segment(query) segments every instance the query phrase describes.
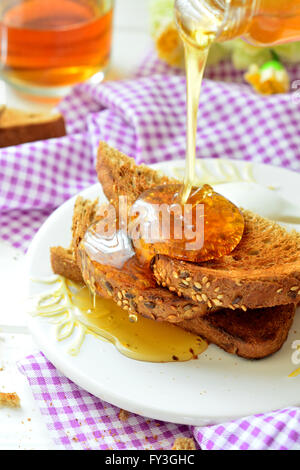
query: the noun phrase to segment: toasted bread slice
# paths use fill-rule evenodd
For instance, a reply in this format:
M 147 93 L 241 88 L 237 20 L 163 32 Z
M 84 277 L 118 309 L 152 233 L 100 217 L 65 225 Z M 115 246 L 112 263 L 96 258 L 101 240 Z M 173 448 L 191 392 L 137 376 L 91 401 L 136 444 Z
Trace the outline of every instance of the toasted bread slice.
M 99 295 L 113 300 L 127 310 L 153 319 L 172 322 L 187 330 L 204 337 L 228 352 L 237 354 L 245 358 L 258 359 L 273 353 L 280 349 L 286 338 L 294 317 L 295 305 L 262 309 L 245 312 L 241 310 L 220 309 L 208 312 L 206 303 L 201 305 L 179 297 L 165 289 L 149 282 L 149 278 L 136 266 L 126 266 L 121 270 L 95 263 L 84 276 L 86 281 L 91 282 Z M 66 277 L 77 282 L 83 282 L 81 271 L 75 261 L 75 255 L 72 249 L 57 247 L 51 249 L 51 258 L 52 268 L 55 273 Z M 87 228 L 97 215 L 95 203 L 78 198 L 75 205 L 73 221 L 73 249 L 80 242 Z M 81 259 L 82 264 L 86 266 L 85 260 Z
M 31 113 L 2 106 L 0 110 L 0 148 L 15 145 L 41 140 L 64 136 L 66 133 L 65 125 L 63 116 L 59 114 L 41 113 Z
M 54 273 L 62 276 L 77 283 L 84 283 L 81 271 L 76 261 L 75 254 L 72 249 L 66 249 L 62 247 L 58 246 L 59 247 L 50 247 L 50 257 L 52 269 Z
M 199 264 L 185 262 L 165 256 L 158 255 L 154 260 L 153 265 L 154 274 L 158 282 L 178 291 L 183 295 L 201 303 L 206 303 L 210 306 L 232 308 L 253 309 L 293 303 L 297 304 L 300 300 L 300 234 L 294 232 L 290 233 L 277 224 L 254 214 L 249 211 L 243 211 L 245 222 L 245 229 L 243 237 L 240 243 L 230 254 L 217 259 Z M 158 184 L 175 182 L 163 176 L 161 180 L 158 173 L 144 166 L 137 166 L 132 159 L 113 149 L 104 143 L 100 143 L 97 164 L 97 174 L 106 196 L 114 205 L 118 205 L 118 199 L 120 195 L 128 197 L 129 206 L 144 191 Z M 185 278 L 190 280 L 183 283 Z
M 138 264 L 135 258 L 130 259 L 122 269 L 117 268 L 90 261 L 85 250 L 77 250 L 87 229 L 97 217 L 96 201 L 92 202 L 78 197 L 75 204 L 72 227 L 72 241 L 71 248 L 67 250 L 61 247 L 54 247 L 50 249 L 52 269 L 56 273 L 80 283 L 83 279 L 86 284 L 92 283 L 95 291 L 98 295 L 115 300 L 119 305 L 133 313 L 138 313 L 146 317 L 160 321 L 168 321 L 174 323 L 194 317 L 200 314 L 204 315 L 208 309 L 207 304 L 199 304 L 183 298 L 179 292 L 179 296 L 167 289 L 158 286 L 150 270 L 148 277 Z
M 117 208 L 119 202 L 118 198 L 123 195 L 127 197 L 128 206 L 130 208 L 143 191 L 154 186 L 177 181 L 162 175 L 162 174 L 142 164 L 137 166 L 134 160 L 110 146 L 104 142 L 100 142 L 96 167 L 98 178 L 103 187 L 104 192 L 109 201 Z
M 249 359 L 256 359 L 266 357 L 274 353 L 280 349 L 286 340 L 294 318 L 295 312 L 295 307 L 292 303 L 288 305 L 243 311 L 241 310 L 219 309 L 208 315 L 203 316 L 199 316 L 193 319 L 179 323 L 178 326 L 203 337 L 230 353 Z

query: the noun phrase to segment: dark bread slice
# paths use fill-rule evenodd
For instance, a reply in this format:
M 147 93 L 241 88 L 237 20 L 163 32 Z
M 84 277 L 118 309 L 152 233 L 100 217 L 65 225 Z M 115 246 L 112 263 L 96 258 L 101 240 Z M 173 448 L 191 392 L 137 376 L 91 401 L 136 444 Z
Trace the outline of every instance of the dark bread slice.
M 239 310 L 232 311 L 227 309 L 220 309 L 208 315 L 198 317 L 178 324 L 182 328 L 206 338 L 210 342 L 216 344 L 227 352 L 249 359 L 256 359 L 266 357 L 278 351 L 286 340 L 295 315 L 295 306 L 292 304 L 288 305 L 250 310 L 246 312 Z
M 0 110 L 0 148 L 41 140 L 64 136 L 66 133 L 64 118 L 61 114 L 39 113 L 26 112 L 24 111 L 8 108 L 4 106 Z
M 55 274 L 58 274 L 68 279 L 77 283 L 84 283 L 81 271 L 79 267 L 75 258 L 75 255 L 72 249 L 66 249 L 62 247 L 58 246 L 59 247 L 50 247 L 50 257 L 52 269 Z
M 98 294 L 107 298 L 111 298 L 126 310 L 158 320 L 168 320 L 187 330 L 204 337 L 226 351 L 250 359 L 259 359 L 275 352 L 280 349 L 286 338 L 294 316 L 295 306 L 293 305 L 263 309 L 245 312 L 241 310 L 232 311 L 228 309 L 213 310 L 210 314 L 203 315 L 200 305 L 181 298 L 162 288 L 153 286 L 145 291 L 143 284 L 147 284 L 149 280 L 142 271 L 136 271 L 136 267 L 120 270 L 108 268 L 96 262 L 85 281 L 92 282 Z M 73 248 L 67 250 L 60 247 L 51 248 L 51 264 L 54 272 L 77 282 L 83 282 L 81 271 L 76 263 Z M 76 244 L 80 242 L 87 228 L 97 215 L 96 202 L 91 202 L 78 198 L 75 205 L 73 221 L 73 238 L 72 247 L 76 248 Z M 190 316 L 190 310 L 197 312 L 197 316 L 191 319 L 183 320 L 185 315 Z M 145 297 L 150 302 L 145 306 Z M 151 303 L 155 304 L 155 308 Z
M 93 221 L 97 220 L 97 201 L 88 201 L 79 196 L 75 203 L 72 226 L 72 238 L 71 249 L 65 250 L 68 255 L 67 261 L 62 257 L 64 248 L 58 247 L 51 248 L 51 262 L 53 271 L 68 278 L 70 271 L 71 279 L 78 278 L 78 268 L 82 275 L 78 282 L 83 279 L 86 284 L 92 284 L 95 291 L 98 295 L 115 300 L 119 305 L 133 313 L 138 313 L 152 319 L 160 321 L 168 321 L 174 323 L 206 313 L 208 309 L 206 304 L 199 304 L 183 298 L 179 292 L 179 296 L 167 289 L 158 286 L 151 272 L 147 276 L 144 270 L 138 264 L 135 258 L 130 259 L 121 270 L 111 266 L 104 265 L 90 261 L 84 249 L 78 250 L 81 241 L 87 229 Z M 77 268 L 71 272 L 75 258 L 77 262 Z M 73 256 L 71 260 L 69 255 L 70 250 Z M 85 269 L 88 264 L 89 269 Z
M 260 359 L 268 356 L 279 350 L 285 342 L 295 314 L 295 306 L 292 304 L 283 306 L 244 311 L 242 310 L 218 309 L 207 315 L 200 315 L 194 318 L 177 322 L 177 326 L 205 338 L 210 342 L 220 347 L 227 352 L 248 359 Z M 78 266 L 70 270 L 69 261 L 69 251 L 60 247 L 51 249 L 51 262 L 54 273 L 61 275 L 76 282 L 83 282 L 80 270 Z M 130 294 L 129 290 L 125 291 L 121 301 L 115 293 L 122 292 L 124 285 L 120 283 L 115 286 L 113 297 L 111 294 L 111 276 L 106 277 L 107 273 L 101 271 L 101 277 L 97 291 L 100 296 L 111 298 L 122 306 L 129 310 L 129 303 L 132 299 L 126 297 L 126 293 Z M 148 308 L 140 300 L 134 307 L 134 311 L 149 318 L 152 318 Z M 159 313 L 159 319 L 167 319 L 171 310 L 167 298 L 160 306 L 165 309 Z M 159 297 L 160 288 L 153 289 L 153 301 L 156 302 Z M 80 274 L 79 278 L 73 276 L 78 270 Z M 128 300 L 128 304 L 124 304 L 124 300 Z M 136 288 L 133 293 L 137 294 Z
M 137 166 L 134 160 L 110 146 L 104 142 L 100 142 L 97 160 L 96 164 L 96 168 L 98 179 L 102 185 L 104 193 L 109 201 L 117 208 L 119 196 L 127 195 L 128 207 L 131 207 L 142 192 L 151 187 L 172 182 L 178 182 L 174 179 L 171 179 L 144 165 Z
M 154 273 L 159 283 L 165 281 L 168 286 L 172 286 L 179 290 L 186 296 L 196 300 L 196 295 L 201 296 L 201 300 L 216 307 L 243 308 L 259 308 L 293 303 L 297 304 L 300 299 L 300 234 L 295 232 L 289 233 L 277 224 L 260 217 L 248 211 L 244 211 L 245 223 L 245 230 L 241 242 L 230 254 L 211 261 L 205 262 L 200 265 L 172 259 L 162 255 L 157 256 L 153 265 Z M 184 284 L 177 274 L 184 278 L 191 279 Z
M 283 228 L 277 224 L 254 214 L 249 211 L 243 211 L 245 222 L 245 229 L 243 237 L 239 245 L 228 255 L 218 259 L 199 264 L 186 262 L 174 259 L 167 256 L 157 255 L 153 263 L 154 274 L 158 282 L 178 291 L 183 295 L 201 303 L 207 303 L 209 307 L 243 308 L 241 309 L 268 307 L 293 303 L 297 304 L 300 300 L 300 234 L 293 232 L 289 233 Z M 128 197 L 129 206 L 144 191 L 156 185 L 175 181 L 167 178 L 160 179 L 158 173 L 144 166 L 137 166 L 133 160 L 104 143 L 100 143 L 97 164 L 97 170 L 98 178 L 108 199 L 116 206 L 120 195 Z M 135 182 L 133 188 L 131 181 Z

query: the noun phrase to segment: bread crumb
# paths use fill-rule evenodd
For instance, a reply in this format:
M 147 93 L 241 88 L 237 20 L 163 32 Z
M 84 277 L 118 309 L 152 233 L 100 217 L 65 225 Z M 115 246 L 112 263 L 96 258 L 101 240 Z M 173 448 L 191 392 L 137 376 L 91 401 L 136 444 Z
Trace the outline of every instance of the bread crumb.
M 128 420 L 130 413 L 126 410 L 120 409 L 120 411 L 118 415 L 119 420 L 123 422 L 126 422 Z
M 195 442 L 193 438 L 179 438 L 175 439 L 172 449 L 173 450 L 196 450 L 196 447 Z
M 8 393 L 0 392 L 0 407 L 5 406 L 13 408 L 17 408 L 20 407 L 20 399 L 18 395 L 14 392 L 15 393 Z

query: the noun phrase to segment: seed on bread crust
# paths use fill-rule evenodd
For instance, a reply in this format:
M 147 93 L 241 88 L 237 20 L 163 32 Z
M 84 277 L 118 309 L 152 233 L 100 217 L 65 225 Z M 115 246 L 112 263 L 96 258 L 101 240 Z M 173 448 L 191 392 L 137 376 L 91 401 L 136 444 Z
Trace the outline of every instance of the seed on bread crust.
M 172 315 L 172 314 L 168 316 L 166 320 L 172 323 L 176 322 L 178 319 L 176 315 Z
M 111 295 L 113 291 L 113 287 L 109 281 L 106 281 L 105 284 L 105 286 L 107 290 Z
M 242 297 L 241 296 L 237 296 L 232 302 L 233 305 L 235 305 L 239 303 L 242 299 Z
M 187 285 L 182 282 L 180 284 L 179 282 L 179 287 L 184 288 L 182 289 L 186 289 L 188 286 L 188 282 Z
M 218 299 L 212 299 L 213 304 L 216 306 L 222 306 L 222 302 Z
M 193 305 L 192 304 L 188 304 L 184 306 L 183 309 L 185 311 L 189 310 L 193 308 Z
M 149 308 L 150 309 L 154 309 L 156 305 L 154 302 L 148 301 L 150 302 L 144 302 L 145 307 Z
M 128 299 L 133 299 L 135 297 L 134 294 L 130 293 L 125 293 L 125 297 Z
M 182 272 L 179 274 L 179 276 L 181 279 L 186 279 L 186 278 L 190 277 L 190 273 L 186 271 Z

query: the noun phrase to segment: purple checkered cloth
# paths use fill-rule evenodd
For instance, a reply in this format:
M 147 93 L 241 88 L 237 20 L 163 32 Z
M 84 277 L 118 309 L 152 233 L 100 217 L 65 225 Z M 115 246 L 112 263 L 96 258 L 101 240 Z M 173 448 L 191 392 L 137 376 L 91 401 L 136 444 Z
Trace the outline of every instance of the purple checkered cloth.
M 185 437 L 194 438 L 196 445 L 203 450 L 285 450 L 300 449 L 300 408 L 290 408 L 266 414 L 259 414 L 220 425 L 201 427 L 196 428 L 149 419 L 130 413 L 126 421 L 122 421 L 119 416 L 120 409 L 95 397 L 79 387 L 64 376 L 46 359 L 41 352 L 26 358 L 19 363 L 19 370 L 26 375 L 34 397 L 46 422 L 47 427 L 56 444 L 59 448 L 71 450 L 95 450 L 99 449 L 128 450 L 171 450 L 175 439 Z
M 96 181 L 94 166 L 98 143 L 101 138 L 141 162 L 150 163 L 181 158 L 185 156 L 185 80 L 181 71 L 170 69 L 150 54 L 141 66 L 136 77 L 132 80 L 104 83 L 100 85 L 81 84 L 58 106 L 66 118 L 68 133 L 66 137 L 7 148 L 0 151 L 0 237 L 18 248 L 25 250 L 40 225 L 53 210 L 67 199 Z M 68 449 L 112 449 L 170 448 L 176 437 L 194 436 L 202 449 L 285 449 L 300 448 L 300 413 L 297 408 L 247 418 L 227 424 L 195 429 L 149 420 L 132 414 L 126 423 L 118 419 L 118 409 L 92 396 L 61 375 L 42 355 L 38 354 L 21 362 L 20 367 L 27 377 L 41 411 L 57 444 Z M 297 90 L 288 94 L 265 97 L 257 95 L 242 81 L 242 74 L 234 70 L 228 62 L 207 70 L 202 92 L 198 122 L 197 157 L 219 157 L 273 164 L 296 171 L 300 171 L 300 102 Z M 300 78 L 300 66 L 290 69 L 291 80 Z

